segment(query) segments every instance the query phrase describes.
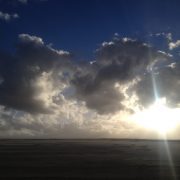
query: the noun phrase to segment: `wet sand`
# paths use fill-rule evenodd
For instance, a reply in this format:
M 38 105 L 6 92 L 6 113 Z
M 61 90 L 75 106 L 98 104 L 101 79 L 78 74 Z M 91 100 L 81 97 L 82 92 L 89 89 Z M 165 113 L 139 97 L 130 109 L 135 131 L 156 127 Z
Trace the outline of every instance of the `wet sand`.
M 180 179 L 180 141 L 170 141 L 166 143 L 164 141 L 142 140 L 123 140 L 104 139 L 100 140 L 0 140 L 0 180 L 12 180 L 16 179 L 35 180 L 50 180 L 73 179 L 107 179 L 111 180 L 116 179 L 124 179 L 122 180 L 137 179 L 151 180 L 160 179 L 175 180 Z

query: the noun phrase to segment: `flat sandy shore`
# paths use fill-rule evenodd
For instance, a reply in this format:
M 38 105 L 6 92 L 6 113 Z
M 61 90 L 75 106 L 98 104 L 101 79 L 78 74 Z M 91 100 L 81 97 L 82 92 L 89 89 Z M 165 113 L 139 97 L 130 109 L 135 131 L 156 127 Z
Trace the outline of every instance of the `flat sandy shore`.
M 147 140 L 120 140 L 107 139 L 103 140 L 0 140 L 0 180 L 18 179 L 33 180 L 45 180 L 78 179 L 107 179 L 111 180 L 116 179 L 120 179 L 124 180 L 135 179 L 153 180 L 158 179 L 176 180 L 180 179 L 180 141 L 168 141 L 170 142 Z

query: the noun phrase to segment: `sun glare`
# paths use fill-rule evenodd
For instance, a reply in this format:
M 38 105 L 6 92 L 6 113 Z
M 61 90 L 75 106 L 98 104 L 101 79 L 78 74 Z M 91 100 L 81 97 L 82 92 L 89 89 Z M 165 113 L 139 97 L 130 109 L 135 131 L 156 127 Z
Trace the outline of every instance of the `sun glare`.
M 165 134 L 169 132 L 174 130 L 179 123 L 180 113 L 180 109 L 172 109 L 166 106 L 166 98 L 162 98 L 160 99 L 159 99 L 151 106 L 149 108 L 142 111 L 137 112 L 133 117 L 137 123 L 145 128 L 149 129 L 154 130 L 161 134 Z

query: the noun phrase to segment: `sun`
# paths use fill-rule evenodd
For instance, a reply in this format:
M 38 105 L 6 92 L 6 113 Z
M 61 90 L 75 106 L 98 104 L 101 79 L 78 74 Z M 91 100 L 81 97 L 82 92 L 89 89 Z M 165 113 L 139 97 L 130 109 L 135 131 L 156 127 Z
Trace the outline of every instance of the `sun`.
M 133 119 L 138 123 L 138 125 L 142 126 L 145 128 L 149 129 L 154 130 L 161 134 L 165 134 L 169 132 L 174 130 L 180 122 L 179 117 L 180 119 L 180 109 L 172 109 L 166 106 L 166 98 L 163 98 L 156 100 L 154 104 L 149 107 L 149 108 L 142 111 L 139 111 L 133 115 Z

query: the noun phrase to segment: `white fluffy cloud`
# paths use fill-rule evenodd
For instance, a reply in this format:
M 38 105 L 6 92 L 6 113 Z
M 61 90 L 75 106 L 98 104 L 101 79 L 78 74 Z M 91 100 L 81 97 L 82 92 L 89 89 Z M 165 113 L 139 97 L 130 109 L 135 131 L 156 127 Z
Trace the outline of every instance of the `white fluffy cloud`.
M 178 40 L 174 42 L 170 42 L 169 45 L 169 49 L 172 50 L 176 48 L 180 47 L 180 40 Z
M 42 39 L 42 38 L 35 36 L 31 36 L 28 34 L 20 34 L 19 36 L 19 40 L 24 43 L 31 43 L 29 42 L 39 45 L 44 45 L 44 43 Z

